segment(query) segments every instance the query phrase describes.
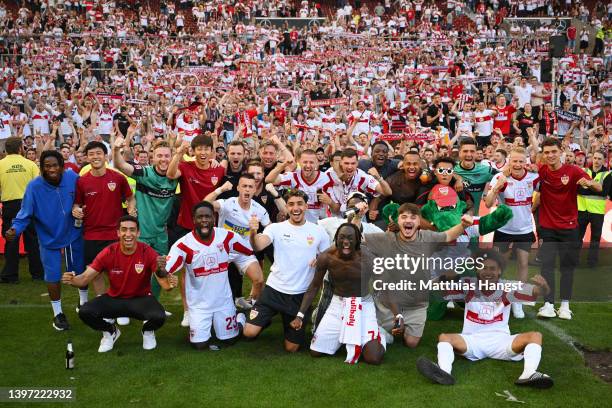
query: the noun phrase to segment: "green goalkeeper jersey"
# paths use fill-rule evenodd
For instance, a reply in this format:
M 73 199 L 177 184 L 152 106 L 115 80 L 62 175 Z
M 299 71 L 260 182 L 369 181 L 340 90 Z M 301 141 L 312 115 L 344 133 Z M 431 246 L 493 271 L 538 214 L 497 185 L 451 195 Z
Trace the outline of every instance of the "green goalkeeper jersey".
M 455 173 L 463 178 L 466 189 L 472 197 L 474 202 L 474 214 L 478 216 L 481 199 L 486 185 L 498 171 L 489 166 L 478 163 L 471 169 L 466 169 L 459 164 L 456 165 L 454 169 Z
M 141 237 L 146 238 L 156 237 L 160 234 L 166 234 L 166 223 L 170 215 L 172 209 L 174 198 L 178 183 L 178 180 L 172 180 L 156 172 L 153 166 L 144 166 L 134 165 L 134 171 L 132 176 L 136 181 L 136 200 L 141 233 Z

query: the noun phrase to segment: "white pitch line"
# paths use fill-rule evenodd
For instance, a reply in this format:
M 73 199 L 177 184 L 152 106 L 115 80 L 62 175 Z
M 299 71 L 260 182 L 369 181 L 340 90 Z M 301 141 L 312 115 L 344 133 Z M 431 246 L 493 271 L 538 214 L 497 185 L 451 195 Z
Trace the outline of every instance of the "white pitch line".
M 578 343 L 573 337 L 560 328 L 549 321 L 541 319 L 535 316 L 535 314 L 526 314 L 526 316 L 530 317 L 539 325 L 545 328 L 558 338 L 560 340 L 568 345 L 579 354 L 584 357 L 584 353 L 579 349 L 577 348 L 575 344 Z

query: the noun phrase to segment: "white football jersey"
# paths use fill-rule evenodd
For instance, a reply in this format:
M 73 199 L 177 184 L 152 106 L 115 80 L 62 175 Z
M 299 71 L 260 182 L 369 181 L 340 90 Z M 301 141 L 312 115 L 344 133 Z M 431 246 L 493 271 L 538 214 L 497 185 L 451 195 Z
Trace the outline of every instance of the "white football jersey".
M 193 231 L 182 237 L 172 246 L 166 260 L 166 269 L 170 274 L 174 274 L 184 266 L 186 271 L 185 286 L 186 301 L 188 308 L 214 312 L 222 310 L 232 298 L 232 294 L 228 278 L 228 267 L 230 262 L 234 262 L 243 271 L 251 262 L 257 262 L 252 251 L 241 237 L 231 231 L 219 228 L 214 228 L 211 242 L 207 244 L 200 239 Z
M 232 231 L 244 238 L 247 245 L 250 249 L 250 243 L 247 241 L 250 230 L 249 223 L 251 216 L 255 215 L 263 227 L 269 225 L 271 221 L 265 208 L 258 203 L 252 200 L 248 211 L 241 208 L 238 202 L 238 197 L 232 197 L 228 199 L 218 199 L 217 202 L 220 206 L 219 215 L 219 220 L 218 224 L 220 228 Z
M 445 299 L 456 301 L 465 301 L 464 321 L 462 333 L 466 335 L 485 333 L 483 332 L 510 334 L 509 323 L 508 325 L 511 307 L 511 303 L 534 301 L 533 291 L 534 285 L 523 283 L 519 290 L 508 290 L 510 291 L 497 290 L 487 294 L 483 293 L 479 288 L 478 278 L 472 277 L 461 278 L 462 290 L 451 290 L 446 292 Z M 517 284 L 517 282 L 500 279 L 499 284 Z
M 281 183 L 279 185 L 293 189 L 298 189 L 304 191 L 308 196 L 308 209 L 306 215 L 306 220 L 316 224 L 318 220 L 326 217 L 326 206 L 319 202 L 317 192 L 319 190 L 326 192 L 333 187 L 334 183 L 330 178 L 328 173 L 324 173 L 317 171 L 317 178 L 310 184 L 303 179 L 301 171 L 296 171 L 285 173 L 280 175 Z
M 534 225 L 531 211 L 533 194 L 537 190 L 539 183 L 539 177 L 538 173 L 526 172 L 523 178 L 519 179 L 508 177 L 504 187 L 500 191 L 498 196 L 501 203 L 510 207 L 512 211 L 513 215 L 512 219 L 502 227 L 498 231 L 508 234 L 526 234 L 534 231 Z M 495 187 L 502 173 L 498 173 L 491 180 L 491 188 Z

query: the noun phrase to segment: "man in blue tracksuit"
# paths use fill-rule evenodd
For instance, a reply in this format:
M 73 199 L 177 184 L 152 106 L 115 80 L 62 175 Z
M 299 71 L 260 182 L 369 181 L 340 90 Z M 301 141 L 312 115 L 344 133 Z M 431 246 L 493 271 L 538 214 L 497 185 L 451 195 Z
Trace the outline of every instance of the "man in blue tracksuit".
M 25 229 L 32 220 L 39 238 L 40 255 L 44 270 L 44 277 L 46 281 L 54 315 L 53 326 L 56 330 L 66 330 L 70 328 L 66 317 L 62 311 L 60 281 L 62 274 L 62 249 L 66 264 L 66 270 L 81 274 L 84 268 L 83 245 L 81 230 L 74 225 L 75 221 L 71 213 L 76 189 L 76 183 L 79 176 L 70 170 L 64 172 L 64 159 L 58 151 L 43 151 L 40 158 L 41 176 L 35 178 L 27 185 L 20 210 L 13 220 L 12 227 L 6 232 L 6 239 L 10 241 L 16 239 Z M 87 300 L 87 288 L 79 290 L 80 304 L 84 304 Z

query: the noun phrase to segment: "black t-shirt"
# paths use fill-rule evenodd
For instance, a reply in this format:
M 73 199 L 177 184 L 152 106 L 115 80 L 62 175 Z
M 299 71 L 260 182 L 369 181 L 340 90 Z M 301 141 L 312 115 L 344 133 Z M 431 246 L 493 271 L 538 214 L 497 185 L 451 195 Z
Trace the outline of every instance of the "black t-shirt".
M 424 126 L 430 127 L 434 129 L 442 124 L 446 127 L 446 120 L 448 117 L 449 111 L 447 106 L 443 102 L 440 107 L 432 104 L 427 110 L 426 116 L 424 122 Z M 442 110 L 442 117 L 438 118 L 431 123 L 427 123 L 427 117 L 435 117 L 438 113 L 441 108 Z M 442 122 L 439 120 L 442 119 Z
M 521 131 L 521 135 L 526 141 L 528 138 L 527 129 L 534 126 L 537 122 L 536 118 L 532 114 L 528 116 L 523 112 L 517 116 L 518 126 Z
M 391 175 L 397 171 L 400 160 L 394 159 L 387 159 L 385 163 L 380 168 L 376 168 L 380 175 L 383 179 L 387 179 Z M 373 167 L 375 167 L 371 159 L 363 159 L 358 161 L 358 168 L 366 172 Z
M 123 135 L 125 137 L 127 136 L 127 132 L 130 125 L 130 123 L 127 117 L 127 116 L 122 113 L 116 113 L 113 119 L 114 121 L 118 121 L 118 127 L 120 131 Z
M 225 175 L 220 185 L 223 185 L 226 181 L 230 181 L 233 186 L 231 190 L 224 192 L 217 197 L 219 199 L 227 199 L 233 197 L 237 197 L 238 195 L 237 187 L 240 176 L 243 173 L 244 165 L 237 171 L 233 171 L 228 163 Z

